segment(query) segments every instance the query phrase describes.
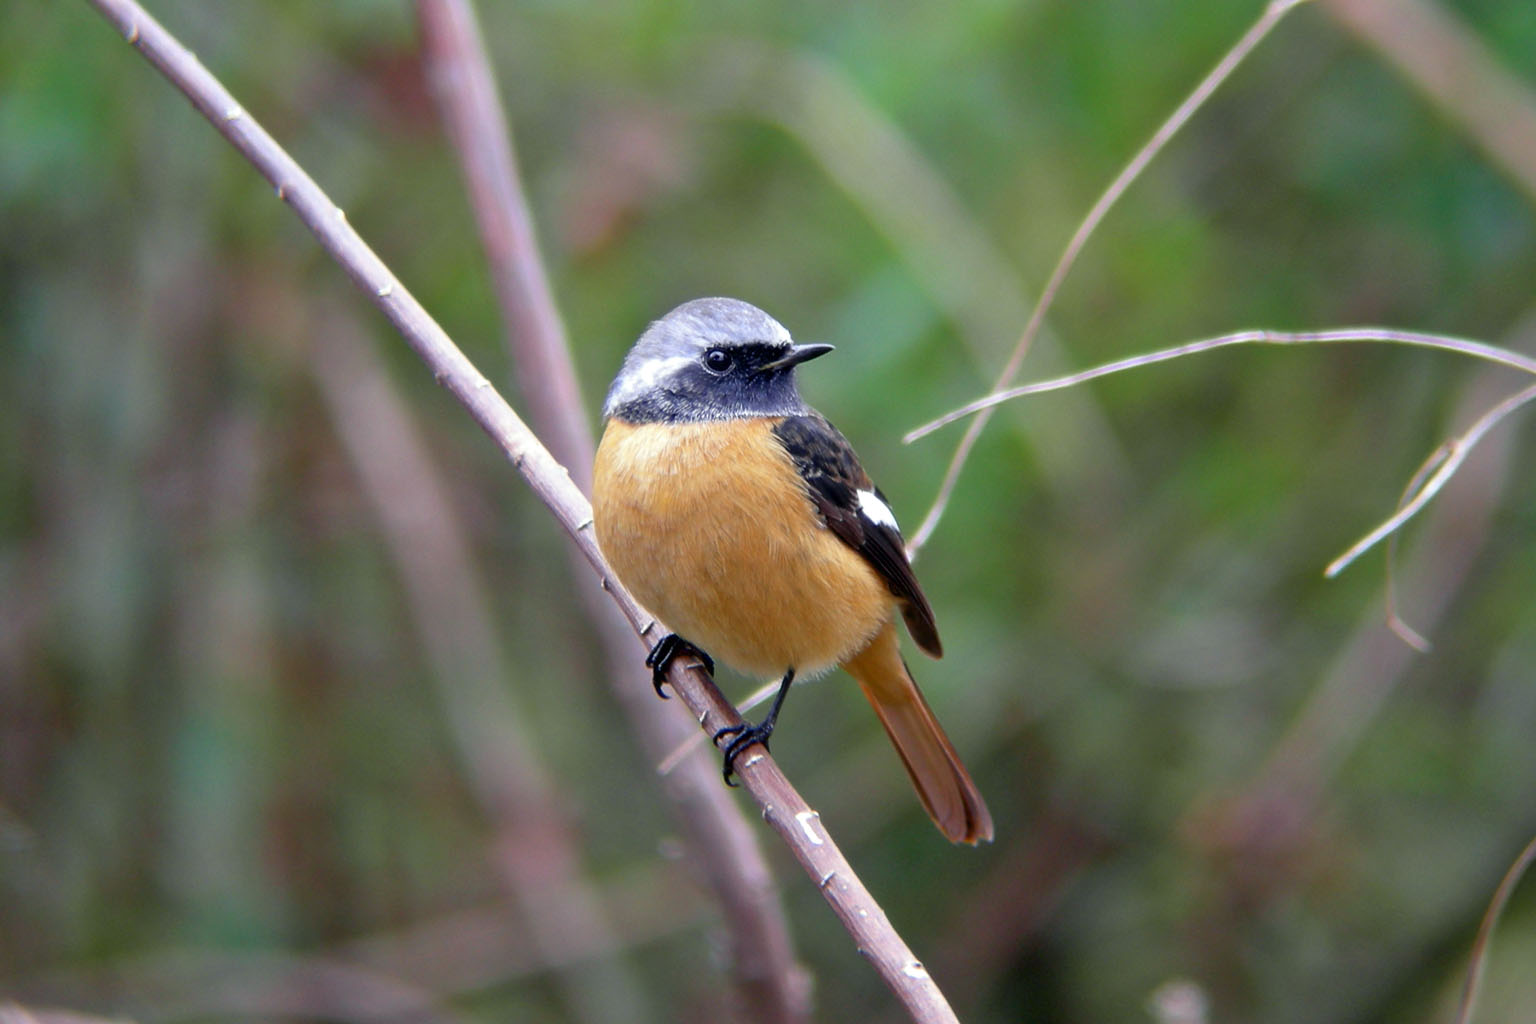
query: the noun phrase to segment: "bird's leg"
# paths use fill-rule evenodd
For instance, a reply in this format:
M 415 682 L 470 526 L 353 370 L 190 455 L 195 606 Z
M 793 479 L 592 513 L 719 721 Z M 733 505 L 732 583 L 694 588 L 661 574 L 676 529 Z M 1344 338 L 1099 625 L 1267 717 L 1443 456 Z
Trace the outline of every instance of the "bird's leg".
M 652 670 L 654 688 L 659 697 L 667 700 L 668 696 L 662 689 L 673 661 L 680 656 L 693 656 L 701 662 L 708 673 L 713 676 L 715 669 L 714 661 L 707 653 L 676 633 L 669 633 L 660 640 L 650 652 L 645 660 L 645 666 Z
M 723 765 L 723 777 L 730 787 L 738 784 L 732 781 L 735 760 L 747 747 L 760 743 L 766 751 L 778 716 L 795 675 L 795 670 L 791 668 L 786 671 L 767 716 L 757 725 L 744 722 L 740 725 L 729 726 L 716 732 L 712 739 L 718 747 L 722 738 L 728 736 L 732 737 L 724 748 Z

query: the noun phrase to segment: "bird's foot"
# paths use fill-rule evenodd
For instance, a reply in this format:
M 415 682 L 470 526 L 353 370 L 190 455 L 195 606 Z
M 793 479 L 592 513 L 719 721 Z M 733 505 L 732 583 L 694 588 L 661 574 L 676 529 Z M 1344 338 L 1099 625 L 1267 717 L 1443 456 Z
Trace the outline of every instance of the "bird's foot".
M 652 669 L 653 685 L 659 698 L 667 699 L 668 695 L 663 692 L 663 686 L 667 681 L 667 676 L 674 660 L 680 656 L 689 656 L 697 658 L 703 665 L 707 673 L 713 676 L 715 669 L 714 661 L 707 653 L 676 633 L 669 633 L 660 640 L 650 652 L 645 660 L 645 667 Z
M 769 748 L 769 741 L 788 692 L 796 674 L 795 669 L 790 667 L 782 678 L 770 709 L 761 723 L 753 724 L 745 722 L 718 730 L 711 738 L 718 748 L 722 738 L 731 737 L 724 749 L 722 772 L 726 784 L 733 787 L 737 785 L 732 779 L 735 772 L 735 761 L 747 747 L 760 743 L 766 752 Z
M 735 761 L 745 749 L 755 744 L 761 744 L 766 751 L 769 746 L 769 740 L 774 729 L 774 715 L 759 724 L 744 723 L 719 729 L 712 738 L 717 748 L 723 738 L 730 737 L 723 750 L 722 774 L 727 785 L 734 787 L 739 784 L 732 779 L 735 773 Z

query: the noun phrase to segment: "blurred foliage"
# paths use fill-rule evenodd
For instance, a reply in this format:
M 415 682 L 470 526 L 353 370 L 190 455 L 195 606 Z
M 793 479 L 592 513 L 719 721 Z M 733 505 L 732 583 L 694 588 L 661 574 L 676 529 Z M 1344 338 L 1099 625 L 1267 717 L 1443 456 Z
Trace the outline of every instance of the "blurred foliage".
M 674 827 L 604 688 L 554 526 L 523 485 L 253 172 L 84 4 L 11 4 L 0 59 L 0 993 L 147 1020 L 243 1017 L 236 995 L 278 955 L 342 963 L 391 938 L 409 951 L 435 923 L 452 955 L 409 974 L 463 1020 L 566 1020 L 572 1012 L 539 964 L 498 954 L 470 919 L 520 931 L 490 868 L 492 830 L 465 779 L 398 570 L 310 359 L 328 305 L 351 310 L 425 438 L 485 582 L 510 664 L 504 687 L 556 785 L 588 876 L 616 923 L 615 952 L 645 989 L 636 1019 L 709 1020 L 723 984 L 710 965 L 718 921 L 674 852 Z M 916 672 L 992 803 L 999 840 L 986 850 L 951 849 L 931 830 L 857 690 L 834 680 L 796 693 L 774 749 L 967 1021 L 1139 1021 L 1164 982 L 1195 981 L 1222 1022 L 1448 1020 L 1476 923 L 1503 869 L 1536 827 L 1536 472 L 1522 418 L 1506 425 L 1405 538 L 1398 573 L 1406 616 L 1435 642 L 1422 657 L 1383 633 L 1379 555 L 1326 582 L 1320 567 L 1389 512 L 1421 458 L 1519 382 L 1441 353 L 1367 346 L 1223 352 L 1136 372 L 1008 410 L 992 423 L 920 568 L 951 653 Z M 483 18 L 590 409 L 645 322 L 694 295 L 735 294 L 839 353 L 802 374 L 806 394 L 847 432 L 910 526 L 929 502 L 959 430 L 904 448 L 902 432 L 985 389 L 1016 335 L 963 338 L 926 273 L 753 90 L 721 90 L 743 41 L 832 69 L 950 184 L 1021 296 L 1038 288 L 1077 220 L 1124 161 L 1256 16 L 1260 3 L 1039 0 L 965 5 L 486 3 Z M 1376 322 L 1535 348 L 1536 210 L 1442 115 L 1314 5 L 1291 14 L 1106 220 L 1049 319 L 1074 367 L 1236 328 Z M 373 2 L 210 5 L 164 0 L 152 8 L 300 160 L 487 374 L 505 377 L 498 313 L 458 177 L 422 77 L 410 7 Z M 888 997 L 808 882 L 765 834 L 823 1020 L 896 1019 Z M 1496 936 L 1480 1022 L 1529 1020 L 1536 907 L 1527 884 Z M 1451 8 L 1518 77 L 1536 82 L 1536 16 L 1519 0 L 1468 0 Z M 1053 462 L 1036 439 L 1075 401 L 1108 428 Z

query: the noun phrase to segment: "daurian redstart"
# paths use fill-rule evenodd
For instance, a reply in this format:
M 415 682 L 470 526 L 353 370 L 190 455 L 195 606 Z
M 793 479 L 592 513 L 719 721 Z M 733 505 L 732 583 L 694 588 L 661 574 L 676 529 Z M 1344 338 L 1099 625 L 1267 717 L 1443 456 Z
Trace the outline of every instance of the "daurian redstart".
M 894 613 L 899 610 L 916 645 L 936 659 L 942 653 L 933 613 L 910 567 L 895 518 L 843 435 L 799 396 L 794 367 L 832 350 L 827 344 L 795 345 L 785 328 L 759 309 L 735 299 L 709 298 L 687 302 L 651 325 L 630 351 L 605 400 L 606 425 L 594 468 L 593 513 L 600 548 L 624 585 L 674 632 L 657 644 L 648 659 L 658 691 L 672 658 L 691 653 L 713 672 L 712 654 L 742 672 L 782 678 L 771 709 L 761 723 L 721 730 L 727 782 L 738 755 L 755 742 L 766 746 L 793 679 L 841 666 L 861 684 L 904 763 L 926 810 L 951 841 L 972 843 L 993 838 L 992 818 L 975 785 L 918 689 L 900 654 Z

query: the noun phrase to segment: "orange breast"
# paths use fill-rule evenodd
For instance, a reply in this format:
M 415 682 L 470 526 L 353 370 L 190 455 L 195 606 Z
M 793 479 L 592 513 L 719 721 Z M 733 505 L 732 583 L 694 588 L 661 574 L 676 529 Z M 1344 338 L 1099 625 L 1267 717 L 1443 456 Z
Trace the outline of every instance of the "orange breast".
M 775 420 L 757 419 L 695 424 L 633 424 L 611 419 L 600 444 L 594 469 L 593 512 L 597 539 L 606 557 L 625 586 L 669 628 L 736 669 L 759 676 L 776 676 L 791 668 L 810 675 L 841 663 L 862 649 L 891 615 L 895 601 L 872 567 L 820 523 L 792 461 L 770 432 Z

